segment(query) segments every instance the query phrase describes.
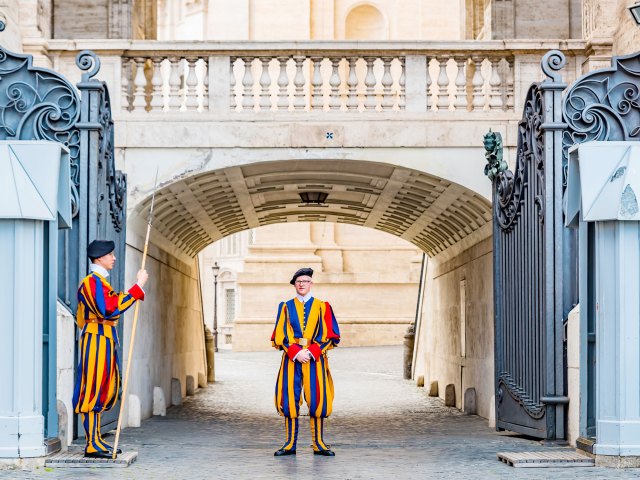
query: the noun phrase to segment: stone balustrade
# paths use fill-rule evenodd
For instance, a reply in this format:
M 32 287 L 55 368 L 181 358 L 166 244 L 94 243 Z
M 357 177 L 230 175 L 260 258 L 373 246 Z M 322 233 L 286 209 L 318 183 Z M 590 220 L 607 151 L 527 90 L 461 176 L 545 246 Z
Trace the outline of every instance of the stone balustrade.
M 521 61 L 536 64 L 545 52 L 553 48 L 561 48 L 570 55 L 581 55 L 585 48 L 581 41 L 555 42 L 500 41 L 418 42 L 219 42 L 77 41 L 54 40 L 50 42 L 49 51 L 59 69 L 79 48 L 90 48 L 96 51 L 104 62 L 113 65 L 113 78 L 107 79 L 113 95 L 117 92 L 119 98 L 113 102 L 120 111 L 135 114 L 152 114 L 160 112 L 226 112 L 233 114 L 275 112 L 349 112 L 355 114 L 393 112 L 514 112 L 518 96 L 518 75 L 522 77 Z M 525 78 L 526 85 L 538 78 Z

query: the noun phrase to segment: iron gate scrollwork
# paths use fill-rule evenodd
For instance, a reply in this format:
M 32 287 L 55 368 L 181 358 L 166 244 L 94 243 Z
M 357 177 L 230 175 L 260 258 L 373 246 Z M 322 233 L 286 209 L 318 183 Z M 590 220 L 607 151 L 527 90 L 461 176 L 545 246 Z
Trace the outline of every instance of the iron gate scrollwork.
M 562 135 L 565 125 L 562 121 L 561 92 L 565 87 L 558 72 L 565 64 L 565 57 L 560 51 L 552 51 L 543 56 L 542 67 L 547 79 L 530 87 L 525 102 L 522 119 L 518 127 L 517 159 L 514 172 L 508 170 L 496 152 L 501 151 L 500 136 L 491 132 L 484 138 L 489 163 L 485 171 L 493 183 L 494 257 L 495 358 L 496 384 L 496 427 L 547 439 L 564 438 L 566 391 L 564 366 L 563 321 L 572 305 L 567 304 L 563 290 L 575 292 L 574 282 L 566 280 L 566 263 L 571 257 L 573 239 L 563 227 L 562 208 L 563 180 Z

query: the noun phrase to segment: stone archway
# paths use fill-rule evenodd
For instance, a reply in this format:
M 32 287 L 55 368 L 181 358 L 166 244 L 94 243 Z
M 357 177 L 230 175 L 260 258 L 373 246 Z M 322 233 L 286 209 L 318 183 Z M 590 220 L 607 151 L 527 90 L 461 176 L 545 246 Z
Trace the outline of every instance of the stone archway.
M 163 383 L 168 375 L 195 376 L 202 372 L 203 342 L 198 338 L 202 329 L 201 285 L 195 255 L 206 246 L 233 233 L 264 225 L 314 221 L 363 226 L 392 234 L 417 246 L 431 258 L 427 275 L 427 293 L 420 322 L 425 327 L 418 333 L 424 340 L 417 358 L 417 375 L 424 375 L 427 382 L 439 382 L 441 397 L 447 385 L 455 384 L 457 406 L 462 408 L 462 392 L 468 388 L 476 388 L 480 415 L 488 417 L 492 407 L 493 385 L 486 380 L 493 377 L 493 323 L 491 273 L 491 205 L 484 195 L 452 180 L 404 166 L 363 160 L 331 159 L 276 160 L 229 164 L 216 160 L 215 165 L 230 165 L 214 169 L 210 158 L 208 165 L 162 180 L 156 192 L 149 267 L 162 281 L 148 295 L 163 299 L 165 304 L 142 319 L 150 350 L 144 353 L 147 359 L 154 355 L 173 359 L 166 366 L 167 372 L 157 371 L 158 380 L 150 378 L 143 381 Z M 148 215 L 152 195 L 143 193 L 143 184 L 133 186 L 129 202 L 128 272 L 133 272 L 140 255 L 141 229 Z M 299 195 L 305 192 L 322 192 L 329 195 L 322 204 L 306 204 Z M 457 170 L 455 174 L 472 178 L 472 172 Z M 466 337 L 466 353 L 459 350 Z

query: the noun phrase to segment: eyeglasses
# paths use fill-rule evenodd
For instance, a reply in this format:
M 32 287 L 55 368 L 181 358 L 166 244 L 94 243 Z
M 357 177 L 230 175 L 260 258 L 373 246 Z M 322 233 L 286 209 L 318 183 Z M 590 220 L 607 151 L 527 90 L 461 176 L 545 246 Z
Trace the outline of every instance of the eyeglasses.
M 312 281 L 310 280 L 296 280 L 295 283 L 300 285 L 312 283 Z

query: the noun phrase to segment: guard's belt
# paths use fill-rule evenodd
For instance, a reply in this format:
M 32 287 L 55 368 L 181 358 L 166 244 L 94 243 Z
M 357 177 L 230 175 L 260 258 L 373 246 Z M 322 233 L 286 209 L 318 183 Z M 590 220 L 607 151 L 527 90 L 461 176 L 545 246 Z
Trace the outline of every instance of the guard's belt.
M 114 327 L 117 326 L 117 320 L 108 320 L 104 319 L 90 318 L 85 321 L 85 323 L 94 323 L 106 325 Z
M 294 338 L 294 343 L 295 343 L 301 346 L 306 346 L 309 344 L 309 340 L 305 338 Z

